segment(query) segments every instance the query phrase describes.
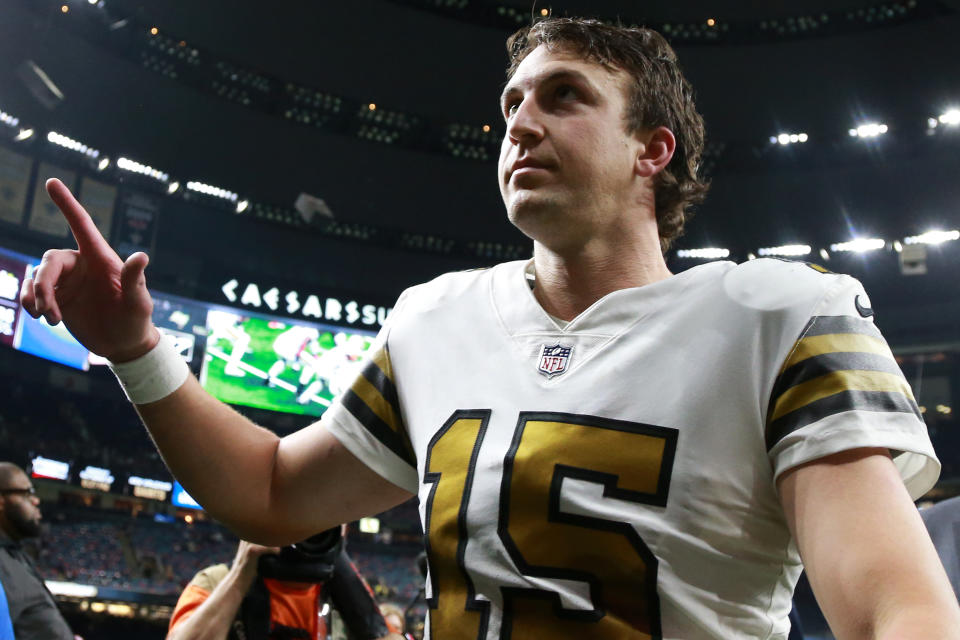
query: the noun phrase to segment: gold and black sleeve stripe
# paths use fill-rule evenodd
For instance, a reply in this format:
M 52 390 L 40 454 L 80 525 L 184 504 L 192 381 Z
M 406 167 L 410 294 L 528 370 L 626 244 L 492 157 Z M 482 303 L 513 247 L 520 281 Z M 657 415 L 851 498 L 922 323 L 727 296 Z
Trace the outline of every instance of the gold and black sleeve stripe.
M 871 321 L 848 316 L 818 316 L 811 319 L 783 366 L 772 391 L 766 430 L 766 444 L 768 452 L 786 435 L 829 416 L 849 411 L 863 411 L 911 413 L 922 419 L 911 390 L 884 339 Z
M 416 467 L 416 459 L 404 424 L 402 420 L 389 352 L 385 346 L 372 353 L 351 388 L 343 394 L 342 404 L 367 430 L 392 451 L 412 466 Z

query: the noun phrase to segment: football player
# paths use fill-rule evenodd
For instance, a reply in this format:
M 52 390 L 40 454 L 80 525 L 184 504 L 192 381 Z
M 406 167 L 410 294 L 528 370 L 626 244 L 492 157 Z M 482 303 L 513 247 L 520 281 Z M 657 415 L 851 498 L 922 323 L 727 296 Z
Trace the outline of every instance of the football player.
M 497 175 L 509 219 L 535 242 L 533 260 L 444 276 L 403 293 L 360 375 L 317 424 L 281 439 L 206 395 L 150 324 L 144 253 L 120 261 L 65 186 L 53 179 L 47 189 L 72 226 L 80 250 L 50 252 L 22 292 L 23 306 L 53 323 L 63 320 L 87 348 L 108 358 L 174 474 L 211 513 L 247 539 L 278 546 L 419 496 L 429 562 L 427 634 L 434 640 L 512 638 L 786 638 L 792 589 L 803 565 L 838 638 L 960 638 L 960 610 L 912 500 L 933 486 L 940 469 L 909 387 L 874 324 L 868 297 L 856 280 L 798 263 L 765 260 L 709 263 L 672 276 L 662 255 L 683 226 L 685 211 L 707 191 L 697 174 L 704 127 L 673 51 L 656 32 L 574 19 L 548 19 L 511 37 L 509 78 L 500 103 L 506 125 Z

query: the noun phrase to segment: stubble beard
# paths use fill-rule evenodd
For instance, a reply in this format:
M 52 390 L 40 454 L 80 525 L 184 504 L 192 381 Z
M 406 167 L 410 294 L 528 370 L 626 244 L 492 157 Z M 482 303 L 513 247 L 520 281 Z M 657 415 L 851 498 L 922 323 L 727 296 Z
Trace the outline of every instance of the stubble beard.
M 9 520 L 16 533 L 19 538 L 27 538 L 40 537 L 42 526 L 39 516 L 32 518 L 29 517 L 23 509 L 15 509 L 9 515 Z

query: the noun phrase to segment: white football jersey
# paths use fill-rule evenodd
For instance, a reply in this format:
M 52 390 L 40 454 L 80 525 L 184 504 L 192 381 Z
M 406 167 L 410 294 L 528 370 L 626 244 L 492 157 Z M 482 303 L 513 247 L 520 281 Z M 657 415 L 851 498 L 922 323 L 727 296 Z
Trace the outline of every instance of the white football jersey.
M 524 261 L 483 270 L 448 274 L 404 292 L 381 334 L 374 355 L 354 384 L 323 416 L 323 423 L 359 459 L 391 482 L 419 495 L 429 563 L 427 632 L 433 640 L 683 638 L 787 638 L 792 591 L 802 567 L 776 492 L 777 475 L 804 462 L 857 447 L 889 447 L 911 495 L 916 498 L 934 485 L 940 468 L 910 389 L 873 321 L 869 300 L 857 280 L 802 263 L 763 259 L 739 265 L 727 262 L 707 263 L 659 282 L 606 295 L 563 328 L 540 307 L 526 281 Z

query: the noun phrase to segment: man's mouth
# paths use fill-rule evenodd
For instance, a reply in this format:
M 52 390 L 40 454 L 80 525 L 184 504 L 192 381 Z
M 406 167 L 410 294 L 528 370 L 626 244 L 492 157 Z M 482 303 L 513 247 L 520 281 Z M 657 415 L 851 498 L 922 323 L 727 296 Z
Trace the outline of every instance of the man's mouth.
M 548 171 L 552 169 L 554 165 L 546 161 L 529 157 L 525 157 L 514 162 L 510 170 L 510 176 L 530 174 L 542 171 Z

